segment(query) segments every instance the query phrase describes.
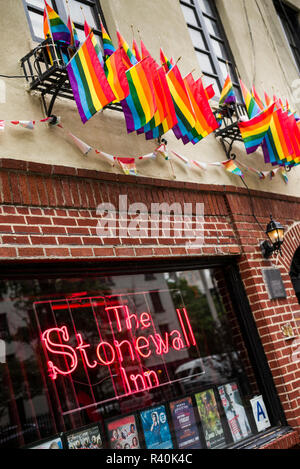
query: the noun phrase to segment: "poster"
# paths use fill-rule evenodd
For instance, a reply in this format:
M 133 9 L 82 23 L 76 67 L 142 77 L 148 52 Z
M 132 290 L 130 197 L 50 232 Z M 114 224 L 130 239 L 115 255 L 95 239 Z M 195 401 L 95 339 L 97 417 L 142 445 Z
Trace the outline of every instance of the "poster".
M 256 424 L 258 432 L 259 432 L 263 431 L 271 426 L 268 416 L 266 408 L 262 396 L 257 396 L 250 400 L 250 401 L 252 408 L 253 414 Z
M 242 403 L 237 384 L 234 382 L 229 384 L 223 385 L 218 387 L 219 393 L 222 403 L 234 442 L 239 441 L 251 435 L 251 430 L 246 413 L 245 409 Z
M 27 448 L 29 449 L 63 449 L 62 441 L 61 438 L 57 437 L 37 444 L 38 445 L 31 446 Z
M 140 447 L 135 417 L 134 414 L 126 417 L 107 423 L 107 428 L 109 436 L 110 447 L 113 449 L 139 449 Z
M 195 419 L 192 400 L 189 396 L 187 398 L 176 401 L 170 403 L 170 409 L 171 413 L 177 441 L 179 449 L 194 449 L 201 448 L 201 446 L 199 434 Z
M 172 449 L 173 445 L 170 432 L 165 406 L 162 405 L 157 407 L 140 412 L 140 415 L 142 423 L 144 434 L 146 446 L 149 449 Z
M 226 444 L 225 436 L 223 430 L 219 413 L 213 389 L 209 389 L 209 390 L 196 394 L 195 397 L 204 433 L 207 446 L 208 449 L 224 447 Z
M 73 432 L 66 436 L 68 449 L 102 449 L 103 445 L 99 429 L 97 425 L 91 427 L 83 429 L 79 431 Z

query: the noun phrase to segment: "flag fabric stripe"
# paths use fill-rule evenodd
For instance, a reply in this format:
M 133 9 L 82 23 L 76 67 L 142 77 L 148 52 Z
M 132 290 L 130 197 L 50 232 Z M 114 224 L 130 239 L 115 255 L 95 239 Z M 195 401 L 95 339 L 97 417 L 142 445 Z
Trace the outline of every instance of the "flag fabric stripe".
M 70 82 L 81 119 L 84 123 L 92 117 L 95 113 L 114 100 L 115 96 L 108 83 L 98 58 L 90 36 L 89 36 L 79 50 L 71 60 L 67 66 Z
M 103 68 L 104 65 L 104 61 L 103 56 L 100 45 L 99 44 L 91 28 L 85 19 L 84 28 L 85 36 L 87 37 L 90 35 L 92 42 L 94 46 L 100 63 Z
M 49 21 L 49 27 L 51 31 L 52 37 L 54 41 L 61 41 L 66 43 L 69 44 L 71 43 L 71 34 L 67 26 L 61 19 L 57 13 L 48 5 L 46 1 L 45 2 L 45 8 L 46 8 Z
M 101 23 L 102 40 L 103 44 L 104 54 L 105 57 L 110 56 L 114 53 L 116 49 L 113 44 L 111 39 L 106 30 L 103 24 Z
M 246 150 L 248 154 L 253 153 L 263 141 L 267 133 L 270 128 L 271 122 L 273 118 L 275 103 L 268 108 L 257 116 L 248 121 L 239 123 L 238 125 L 243 139 Z
M 107 79 L 116 97 L 116 102 L 119 102 L 126 98 L 129 94 L 129 87 L 128 82 L 126 76 L 126 69 L 123 63 L 122 58 L 121 50 L 117 49 L 111 56 L 106 59 L 104 68 Z
M 128 43 L 125 40 L 119 31 L 117 31 L 117 35 L 120 49 L 121 48 L 123 48 L 124 52 L 125 52 L 127 61 L 127 65 L 130 67 L 132 65 L 136 65 L 138 62 L 135 56 L 129 47 Z
M 129 96 L 122 103 L 124 113 L 128 132 L 131 132 L 145 126 L 153 117 L 156 111 L 156 106 L 154 92 L 150 74 L 149 61 L 152 60 L 148 57 L 139 62 L 128 70 L 126 72 L 126 76 L 128 81 L 130 92 Z
M 229 74 L 228 74 L 225 81 L 221 94 L 219 102 L 220 107 L 221 106 L 225 104 L 228 104 L 236 102 L 236 99 L 235 94 L 233 89 L 233 85 Z
M 260 113 L 261 111 L 259 107 L 256 103 L 254 99 L 251 94 L 242 81 L 241 79 L 240 82 L 243 98 L 244 100 L 249 118 L 251 119 Z

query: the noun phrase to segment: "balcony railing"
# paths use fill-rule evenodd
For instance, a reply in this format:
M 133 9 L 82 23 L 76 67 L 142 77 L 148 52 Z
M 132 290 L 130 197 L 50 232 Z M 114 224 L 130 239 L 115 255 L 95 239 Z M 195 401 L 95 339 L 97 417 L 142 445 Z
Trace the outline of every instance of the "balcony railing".
M 66 65 L 69 59 L 66 48 L 56 43 L 54 47 L 52 40 L 48 38 L 32 50 L 25 56 L 20 61 L 28 86 L 28 91 L 36 91 L 41 93 L 44 108 L 47 116 L 52 116 L 53 108 L 57 97 L 74 100 L 73 92 L 69 80 Z M 105 107 L 113 110 L 122 111 L 121 104 L 115 103 Z M 47 95 L 51 98 L 48 103 L 46 99 Z

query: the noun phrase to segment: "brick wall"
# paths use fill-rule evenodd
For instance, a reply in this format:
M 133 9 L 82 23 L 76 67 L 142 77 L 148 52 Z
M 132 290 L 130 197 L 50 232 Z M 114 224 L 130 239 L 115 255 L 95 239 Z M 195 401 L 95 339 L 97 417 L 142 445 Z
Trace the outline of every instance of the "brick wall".
M 220 256 L 236 256 L 248 298 L 288 422 L 293 428 L 300 429 L 300 361 L 292 361 L 291 357 L 296 348 L 300 330 L 300 308 L 289 275 L 290 262 L 295 251 L 300 244 L 300 199 L 253 191 L 249 193 L 244 189 L 232 187 L 212 186 L 104 173 L 72 168 L 46 165 L 7 159 L 2 159 L 0 163 L 0 259 L 3 265 L 8 262 L 38 261 L 97 260 L 115 258 L 121 259 L 178 258 Z M 141 201 L 150 209 L 151 203 L 204 203 L 205 215 L 205 242 L 201 248 L 188 249 L 183 239 L 174 236 L 173 230 L 170 234 L 162 233 L 160 237 L 126 238 L 115 234 L 109 237 L 99 237 L 96 230 L 99 218 L 95 210 L 100 203 L 108 202 L 117 207 L 119 195 L 128 195 L 128 204 Z M 262 259 L 259 242 L 266 239 L 264 231 L 271 214 L 286 227 L 288 234 L 283 258 Z M 262 276 L 262 268 L 274 265 L 280 268 L 287 293 L 287 299 L 269 300 Z M 280 328 L 286 321 L 292 323 L 296 339 L 285 340 Z M 176 229 L 176 220 L 174 216 L 171 220 L 171 229 Z M 191 214 L 191 230 L 195 221 L 195 212 Z M 118 219 L 124 215 L 117 212 L 113 215 Z

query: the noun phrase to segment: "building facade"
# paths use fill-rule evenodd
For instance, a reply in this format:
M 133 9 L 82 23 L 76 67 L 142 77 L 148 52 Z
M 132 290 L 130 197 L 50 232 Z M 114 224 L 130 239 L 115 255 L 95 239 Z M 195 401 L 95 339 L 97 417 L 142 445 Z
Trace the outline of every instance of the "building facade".
M 299 445 L 300 417 L 300 332 L 299 279 L 300 213 L 299 170 L 295 166 L 288 174 L 288 185 L 279 173 L 261 180 L 249 168 L 264 172 L 273 168 L 265 163 L 261 150 L 247 156 L 242 142 L 235 142 L 231 150 L 246 168 L 244 179 L 223 170 L 218 163 L 228 159 L 221 140 L 213 133 L 195 145 L 183 145 L 171 131 L 164 135 L 168 150 L 200 164 L 202 169 L 187 165 L 177 157 L 167 160 L 162 156 L 136 161 L 137 175 L 127 175 L 104 154 L 128 158 L 151 154 L 161 143 L 127 131 L 123 113 L 110 106 L 82 125 L 75 102 L 58 95 L 50 114 L 60 117 L 60 127 L 44 122 L 57 82 L 47 87 L 52 93 L 30 90 L 31 79 L 26 80 L 19 62 L 43 40 L 43 0 L 13 0 L 4 4 L 0 24 L 2 77 L 0 83 L 0 116 L 6 123 L 1 139 L 0 180 L 1 291 L 0 314 L 0 447 L 20 448 L 56 444 L 71 447 L 86 445 L 111 448 L 255 448 L 286 449 Z M 66 23 L 69 8 L 81 41 L 85 17 L 101 42 L 100 18 L 116 45 L 118 30 L 129 42 L 140 37 L 158 62 L 160 48 L 177 62 L 183 76 L 191 72 L 207 85 L 213 84 L 216 95 L 210 102 L 212 109 L 218 109 L 218 98 L 229 69 L 238 101 L 242 100 L 238 77 L 248 86 L 288 100 L 294 111 L 300 113 L 299 1 L 246 0 L 167 0 L 161 1 L 121 0 L 70 1 L 58 0 L 50 2 Z M 270 215 L 285 227 L 282 255 L 263 256 L 261 246 Z M 99 150 L 82 155 L 72 136 Z M 37 122 L 33 131 L 12 124 L 13 120 Z M 29 75 L 39 74 L 37 58 Z

